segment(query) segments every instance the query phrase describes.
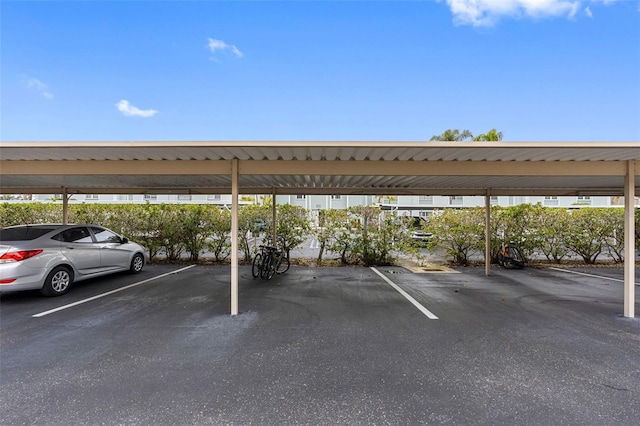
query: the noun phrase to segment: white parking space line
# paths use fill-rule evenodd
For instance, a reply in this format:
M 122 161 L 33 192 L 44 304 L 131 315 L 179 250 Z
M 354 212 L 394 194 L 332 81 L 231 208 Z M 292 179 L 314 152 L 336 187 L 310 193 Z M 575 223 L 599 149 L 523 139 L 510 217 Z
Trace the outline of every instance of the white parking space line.
M 425 315 L 430 319 L 435 320 L 439 318 L 432 313 L 417 301 L 411 296 L 403 290 L 396 284 L 383 274 L 374 267 L 369 268 L 377 274 L 397 291 L 402 295 L 416 307 Z
M 312 238 L 314 239 L 311 239 L 310 247 L 308 248 L 313 249 L 318 249 L 320 248 L 320 244 L 317 238 Z
M 32 317 L 37 318 L 41 317 L 60 311 L 82 304 L 125 290 L 144 284 L 157 279 L 161 278 L 184 271 L 193 267 L 197 265 L 192 265 L 154 277 L 123 287 L 104 293 L 66 305 L 50 310 L 33 315 Z
M 548 269 L 579 275 L 597 278 L 624 283 L 624 280 L 603 276 L 585 273 L 569 270 L 560 268 L 550 267 Z

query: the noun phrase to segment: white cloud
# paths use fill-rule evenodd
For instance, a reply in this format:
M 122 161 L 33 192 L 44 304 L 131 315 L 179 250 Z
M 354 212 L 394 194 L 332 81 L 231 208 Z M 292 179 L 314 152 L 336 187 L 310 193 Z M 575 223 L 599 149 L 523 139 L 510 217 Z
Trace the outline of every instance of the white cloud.
M 214 39 L 212 38 L 208 38 L 208 42 L 207 46 L 211 53 L 214 53 L 218 51 L 223 51 L 228 50 L 232 52 L 236 57 L 240 58 L 244 56 L 244 55 L 235 45 L 231 45 L 221 40 Z
M 150 117 L 154 116 L 158 111 L 152 109 L 142 110 L 132 105 L 126 100 L 120 100 L 116 105 L 117 109 L 124 115 L 127 116 Z
M 593 13 L 588 5 L 599 3 L 607 5 L 615 2 L 618 0 L 445 0 L 454 15 L 454 23 L 462 25 L 485 26 L 492 25 L 502 17 L 529 17 L 533 18 L 560 17 L 574 18 L 581 9 L 587 16 L 592 17 Z
M 50 92 L 48 86 L 40 80 L 36 78 L 30 78 L 26 81 L 27 87 L 28 87 L 37 91 L 43 96 L 48 99 L 53 99 L 54 95 Z

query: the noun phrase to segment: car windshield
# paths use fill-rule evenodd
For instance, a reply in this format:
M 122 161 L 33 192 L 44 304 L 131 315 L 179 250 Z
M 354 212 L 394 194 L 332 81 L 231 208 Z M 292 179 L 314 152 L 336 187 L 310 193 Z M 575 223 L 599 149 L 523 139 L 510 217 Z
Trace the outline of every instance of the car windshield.
M 24 241 L 33 240 L 51 231 L 56 229 L 56 227 L 46 226 L 22 226 L 18 227 L 5 228 L 0 230 L 0 241 Z

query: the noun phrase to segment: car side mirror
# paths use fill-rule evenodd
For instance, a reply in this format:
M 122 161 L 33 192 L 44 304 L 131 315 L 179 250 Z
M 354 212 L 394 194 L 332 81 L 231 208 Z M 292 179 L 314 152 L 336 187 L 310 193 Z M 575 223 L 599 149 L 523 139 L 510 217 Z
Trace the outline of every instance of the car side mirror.
M 121 237 L 121 243 L 124 244 L 128 243 L 130 241 L 125 237 Z

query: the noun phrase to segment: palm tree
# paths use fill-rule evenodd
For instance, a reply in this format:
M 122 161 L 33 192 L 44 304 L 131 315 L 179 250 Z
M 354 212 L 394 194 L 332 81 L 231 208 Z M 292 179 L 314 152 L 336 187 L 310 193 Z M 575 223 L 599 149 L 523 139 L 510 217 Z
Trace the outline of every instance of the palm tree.
M 477 141 L 501 141 L 503 137 L 503 133 L 498 131 L 494 128 L 489 131 L 485 133 L 479 135 L 472 140 Z
M 469 130 L 465 130 L 461 132 L 457 129 L 453 130 L 449 129 L 440 135 L 435 135 L 429 140 L 434 141 L 462 141 L 473 138 L 472 134 Z

